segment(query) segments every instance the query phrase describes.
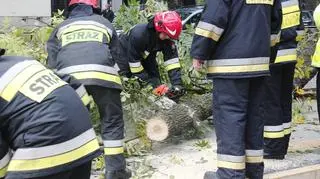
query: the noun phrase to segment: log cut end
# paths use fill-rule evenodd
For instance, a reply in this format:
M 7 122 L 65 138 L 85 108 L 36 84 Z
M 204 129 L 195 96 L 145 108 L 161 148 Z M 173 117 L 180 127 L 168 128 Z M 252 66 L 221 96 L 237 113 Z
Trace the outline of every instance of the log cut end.
M 160 118 L 160 117 L 156 117 L 149 120 L 148 121 L 146 127 L 147 136 L 150 140 L 157 141 L 162 141 L 166 139 L 168 137 L 169 133 L 169 127 L 166 121 Z

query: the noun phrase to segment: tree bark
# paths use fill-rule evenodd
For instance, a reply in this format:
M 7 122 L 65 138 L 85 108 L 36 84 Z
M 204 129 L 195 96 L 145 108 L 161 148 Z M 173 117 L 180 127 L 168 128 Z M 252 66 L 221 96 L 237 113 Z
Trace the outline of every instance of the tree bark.
M 203 95 L 195 95 L 191 97 L 182 99 L 179 103 L 174 105 L 169 109 L 163 109 L 159 110 L 152 115 L 144 118 L 147 119 L 146 127 L 146 131 L 147 137 L 151 140 L 158 141 L 162 141 L 166 139 L 171 136 L 178 135 L 185 131 L 190 129 L 192 127 L 197 128 L 200 124 L 201 121 L 205 120 L 212 115 L 212 94 L 205 94 Z

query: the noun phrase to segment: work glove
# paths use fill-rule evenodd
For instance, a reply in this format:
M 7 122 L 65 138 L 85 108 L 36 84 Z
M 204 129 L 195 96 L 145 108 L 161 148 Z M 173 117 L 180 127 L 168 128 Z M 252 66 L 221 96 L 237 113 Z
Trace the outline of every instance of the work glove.
M 167 85 L 163 84 L 161 85 L 160 85 L 153 90 L 153 94 L 155 94 L 157 96 L 162 96 L 166 94 L 169 90 L 169 87 Z

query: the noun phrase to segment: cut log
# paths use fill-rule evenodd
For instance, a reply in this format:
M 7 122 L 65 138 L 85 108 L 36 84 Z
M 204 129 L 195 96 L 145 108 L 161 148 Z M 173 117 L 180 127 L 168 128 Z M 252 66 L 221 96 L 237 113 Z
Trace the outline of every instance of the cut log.
M 147 119 L 146 130 L 147 137 L 151 140 L 158 141 L 162 141 L 166 139 L 171 136 L 178 135 L 185 131 L 190 129 L 192 127 L 196 128 L 199 126 L 201 121 L 205 120 L 212 115 L 212 94 L 205 94 L 203 95 L 194 95 L 190 97 L 183 98 L 178 104 L 173 105 L 170 109 L 163 109 L 159 110 L 151 116 L 147 117 L 144 116 L 145 119 Z

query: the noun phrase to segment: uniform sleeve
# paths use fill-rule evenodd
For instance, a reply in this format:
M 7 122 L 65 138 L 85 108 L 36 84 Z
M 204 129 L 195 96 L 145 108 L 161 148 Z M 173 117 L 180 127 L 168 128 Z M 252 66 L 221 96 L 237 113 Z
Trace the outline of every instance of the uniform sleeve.
M 52 69 L 56 68 L 56 58 L 59 51 L 59 41 L 56 36 L 58 29 L 56 28 L 51 34 L 48 41 L 47 42 L 46 47 L 48 55 L 47 59 L 47 63 L 48 67 Z
M 272 8 L 271 21 L 271 49 L 270 62 L 272 63 L 274 62 L 277 55 L 278 45 L 279 41 L 280 43 L 280 39 L 282 20 L 282 12 L 281 1 L 279 0 L 275 0 Z
M 136 76 L 142 80 L 145 81 L 148 79 L 148 75 L 145 71 L 141 63 L 141 59 L 143 59 L 143 54 L 145 49 L 146 49 L 144 41 L 142 37 L 143 34 L 138 34 L 134 32 L 134 29 L 131 30 L 133 31 L 129 36 L 127 54 L 128 54 L 128 58 L 130 70 L 133 75 Z
M 205 8 L 201 18 L 195 30 L 195 34 L 193 40 L 191 50 L 191 56 L 196 59 L 205 60 L 209 60 L 212 56 L 216 45 L 222 35 L 224 31 L 227 26 L 229 13 L 230 9 L 230 4 L 231 4 L 230 0 L 207 0 Z
M 164 64 L 167 71 L 170 71 L 174 69 L 179 69 L 181 67 L 179 62 L 178 51 L 178 50 L 174 42 L 170 40 L 169 40 L 165 42 L 165 45 L 162 52 L 163 52 L 164 58 Z
M 110 44 L 110 50 L 112 57 L 115 61 L 116 65 L 117 64 L 119 63 L 121 59 L 120 50 L 120 45 L 118 36 L 114 28 L 113 27 L 112 32 L 113 32 L 112 37 Z M 117 65 L 116 68 L 118 68 Z
M 298 41 L 298 42 L 302 40 L 304 35 L 305 35 L 305 31 L 302 17 L 302 13 L 300 13 L 300 23 L 298 27 L 297 28 L 297 34 L 296 41 Z M 300 10 L 300 12 L 302 8 L 301 5 L 302 5 L 300 0 L 299 2 Z

